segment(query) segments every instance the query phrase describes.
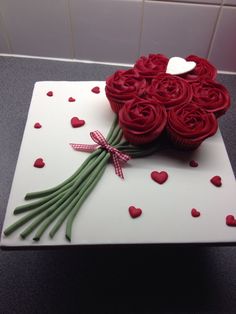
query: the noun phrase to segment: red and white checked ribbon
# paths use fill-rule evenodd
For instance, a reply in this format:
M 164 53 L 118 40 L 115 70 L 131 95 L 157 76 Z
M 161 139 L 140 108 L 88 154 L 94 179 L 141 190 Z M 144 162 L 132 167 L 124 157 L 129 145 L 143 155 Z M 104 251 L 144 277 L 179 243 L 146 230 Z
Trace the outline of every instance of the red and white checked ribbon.
M 131 158 L 127 155 L 121 152 L 117 149 L 111 146 L 106 140 L 102 134 L 98 131 L 93 131 L 95 132 L 90 132 L 90 135 L 93 140 L 93 141 L 98 144 L 77 144 L 71 143 L 72 148 L 77 151 L 92 152 L 98 148 L 100 147 L 103 148 L 108 151 L 111 155 L 113 163 L 115 168 L 115 172 L 119 177 L 124 178 L 121 166 L 121 161 L 126 162 Z

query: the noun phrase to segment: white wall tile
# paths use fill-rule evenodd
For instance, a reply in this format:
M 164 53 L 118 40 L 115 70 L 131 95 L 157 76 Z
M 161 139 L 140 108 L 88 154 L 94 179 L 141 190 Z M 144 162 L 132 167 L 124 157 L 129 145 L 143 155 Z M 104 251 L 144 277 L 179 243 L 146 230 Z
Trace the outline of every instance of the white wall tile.
M 216 65 L 219 70 L 232 71 L 236 71 L 236 37 L 235 33 L 236 29 L 236 8 L 232 7 L 223 7 L 221 12 L 217 26 L 215 35 L 209 59 Z
M 9 53 L 9 49 L 7 44 L 5 36 L 1 28 L 0 29 L 0 53 Z M 0 25 L 1 27 L 1 23 Z
M 68 58 L 72 57 L 71 49 L 70 30 L 69 24 L 68 11 L 66 5 L 66 0 L 41 0 L 37 1 L 27 0 L 22 0 L 18 1 L 14 0 L 1 0 L 0 4 L 0 8 L 4 20 L 4 24 L 6 28 L 10 38 L 12 49 L 14 54 L 22 54 L 55 57 L 63 57 Z
M 162 2 L 146 2 L 145 5 L 144 10 L 143 31 L 141 45 L 141 54 L 155 53 L 163 53 L 170 57 L 175 56 L 185 57 L 186 55 L 195 54 L 203 57 L 207 57 L 209 47 L 217 17 L 219 6 L 186 4 Z
M 2 15 L 0 10 L 0 53 L 10 53 L 10 48 L 7 41 L 7 36 L 3 22 L 3 20 Z
M 224 4 L 227 5 L 231 5 L 236 6 L 236 0 L 224 0 Z
M 95 60 L 97 61 L 112 62 L 133 63 L 137 58 L 138 54 L 142 12 L 142 0 L 74 0 L 70 0 L 71 12 L 76 55 L 76 59 Z

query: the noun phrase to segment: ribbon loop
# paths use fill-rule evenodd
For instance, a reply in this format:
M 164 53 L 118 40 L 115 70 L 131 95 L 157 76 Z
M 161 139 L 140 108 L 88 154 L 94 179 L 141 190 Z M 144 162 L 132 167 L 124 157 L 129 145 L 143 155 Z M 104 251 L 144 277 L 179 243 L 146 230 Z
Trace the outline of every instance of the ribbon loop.
M 104 149 L 108 152 L 109 152 L 112 158 L 113 163 L 115 170 L 115 172 L 119 177 L 124 178 L 121 165 L 121 161 L 123 162 L 127 162 L 130 158 L 131 157 L 121 152 L 117 149 L 109 144 L 103 135 L 97 130 L 98 131 L 91 132 L 90 135 L 92 139 L 96 144 L 75 144 L 71 143 L 72 148 L 77 151 L 92 152 L 98 148 L 100 147 Z

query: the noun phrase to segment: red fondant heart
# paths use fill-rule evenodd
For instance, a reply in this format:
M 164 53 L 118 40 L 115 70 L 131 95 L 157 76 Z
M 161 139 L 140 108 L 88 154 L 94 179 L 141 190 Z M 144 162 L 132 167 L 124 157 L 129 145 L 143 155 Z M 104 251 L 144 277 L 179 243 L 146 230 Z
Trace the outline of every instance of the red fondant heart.
M 196 209 L 194 207 L 191 211 L 191 215 L 194 217 L 199 217 L 200 216 L 200 212 Z
M 130 206 L 129 209 L 129 213 L 132 218 L 136 218 L 138 217 L 142 214 L 142 210 L 139 208 L 134 207 L 136 206 Z
M 53 92 L 52 91 L 48 91 L 50 92 L 47 92 L 47 96 L 52 97 L 53 96 Z
M 69 97 L 68 100 L 70 102 L 75 102 L 77 100 L 72 97 Z
M 215 176 L 210 179 L 211 183 L 217 187 L 220 187 L 222 185 L 221 178 L 220 176 Z
M 91 92 L 92 90 L 92 92 L 97 94 L 100 93 L 100 89 L 97 85 L 96 87 L 92 88 Z
M 38 122 L 34 124 L 34 128 L 38 129 L 42 127 L 42 125 Z
M 229 226 L 234 226 L 235 228 L 236 224 L 236 220 L 233 215 L 227 215 L 226 218 L 226 224 Z
M 71 124 L 73 128 L 77 128 L 82 126 L 86 123 L 85 122 L 84 120 L 81 120 L 77 117 L 73 117 L 71 120 Z
M 37 158 L 39 159 L 36 159 L 34 163 L 34 167 L 38 168 L 42 168 L 46 165 L 45 164 L 42 158 Z
M 153 171 L 151 174 L 151 178 L 156 182 L 160 184 L 163 184 L 168 178 L 168 173 L 164 171 L 159 172 L 157 171 Z
M 190 166 L 193 167 L 198 167 L 198 162 L 194 161 L 196 160 L 191 160 L 189 163 Z

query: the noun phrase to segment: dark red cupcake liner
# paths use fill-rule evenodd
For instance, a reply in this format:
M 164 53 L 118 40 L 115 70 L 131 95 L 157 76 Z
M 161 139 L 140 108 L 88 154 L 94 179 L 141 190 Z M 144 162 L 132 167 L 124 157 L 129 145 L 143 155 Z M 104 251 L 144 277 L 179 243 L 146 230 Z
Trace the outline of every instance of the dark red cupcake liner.
M 122 107 L 123 107 L 124 103 L 120 103 L 112 101 L 109 99 L 107 100 L 109 101 L 112 111 L 118 114 L 118 113 Z
M 186 139 L 181 137 L 177 134 L 173 132 L 172 131 L 171 129 L 167 127 L 166 129 L 168 137 L 175 148 L 182 150 L 194 150 L 198 148 L 201 144 L 203 141 L 204 140 L 198 141 L 194 141 L 190 139 Z
M 139 135 L 132 134 L 123 129 L 123 134 L 126 140 L 130 143 L 137 146 L 147 144 L 152 142 L 159 137 L 162 133 L 162 131 L 158 133 L 154 133 Z

